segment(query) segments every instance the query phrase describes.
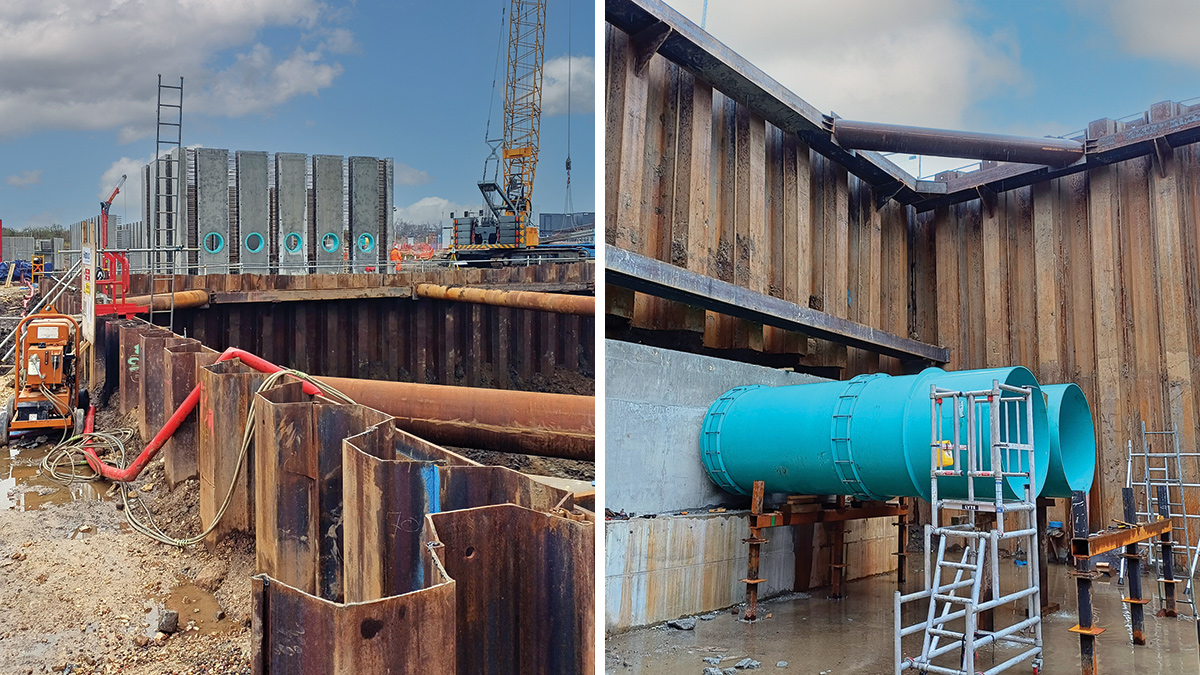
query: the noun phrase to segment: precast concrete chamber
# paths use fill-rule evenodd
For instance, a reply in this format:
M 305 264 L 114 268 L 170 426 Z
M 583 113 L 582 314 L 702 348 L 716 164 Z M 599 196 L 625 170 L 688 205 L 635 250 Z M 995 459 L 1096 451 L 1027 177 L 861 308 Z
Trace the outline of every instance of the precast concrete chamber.
M 755 480 L 764 480 L 767 492 L 819 495 L 850 495 L 865 499 L 886 499 L 894 497 L 930 497 L 932 408 L 930 398 L 931 384 L 943 389 L 966 391 L 992 390 L 994 380 L 1013 387 L 1035 387 L 1039 385 L 1029 369 L 1016 367 L 950 372 L 930 367 L 919 374 L 895 377 L 884 374 L 861 375 L 848 381 L 772 387 L 754 385 L 732 389 L 712 404 L 704 420 L 700 443 L 703 463 L 710 478 L 728 492 L 748 495 Z M 1047 479 L 1051 447 L 1046 398 L 1036 389 L 1033 404 L 1034 460 L 1034 493 L 1040 493 Z M 1027 420 L 1023 409 L 1007 416 L 1005 438 L 1027 438 Z M 967 497 L 966 478 L 940 480 L 939 495 L 950 499 Z M 1025 478 L 1006 477 L 1004 491 L 1007 499 L 1023 495 Z M 961 438 L 965 439 L 965 418 L 948 412 L 940 420 L 946 438 L 952 438 L 952 419 L 959 419 Z M 990 499 L 994 492 L 993 479 L 976 478 L 976 497 Z M 983 425 L 979 442 L 989 443 L 990 429 Z M 990 456 L 985 452 L 985 469 L 990 467 Z

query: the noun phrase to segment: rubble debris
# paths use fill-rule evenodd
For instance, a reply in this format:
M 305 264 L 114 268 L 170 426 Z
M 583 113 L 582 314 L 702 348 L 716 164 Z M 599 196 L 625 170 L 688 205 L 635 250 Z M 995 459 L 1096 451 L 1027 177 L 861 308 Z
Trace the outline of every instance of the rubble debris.
M 220 586 L 225 577 L 228 572 L 228 562 L 218 558 L 211 561 L 204 566 L 196 575 L 193 581 L 194 585 L 209 592 L 215 592 Z
M 668 627 L 675 628 L 679 630 L 694 630 L 696 623 L 696 619 L 693 617 L 687 617 L 679 619 L 671 620 L 667 622 Z

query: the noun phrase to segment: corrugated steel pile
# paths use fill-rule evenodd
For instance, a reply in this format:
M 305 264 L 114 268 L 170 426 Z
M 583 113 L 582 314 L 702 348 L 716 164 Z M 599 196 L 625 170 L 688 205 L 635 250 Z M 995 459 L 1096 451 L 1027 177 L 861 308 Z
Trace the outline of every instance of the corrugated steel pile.
M 216 352 L 137 320 L 110 320 L 100 326 L 97 349 L 104 352 L 103 392 L 118 392 L 122 412 L 138 406 L 143 434 L 157 430 L 178 401 L 200 381 L 201 399 L 192 422 L 180 428 L 164 450 L 168 483 L 199 475 L 202 524 L 208 525 L 230 486 L 251 402 L 255 401 L 253 450 L 213 540 L 235 529 L 255 532 L 259 574 L 253 578 L 252 659 L 256 673 L 591 673 L 594 665 L 594 515 L 574 505 L 572 494 L 503 467 L 483 466 L 395 427 L 391 416 L 359 404 L 342 404 L 304 392 L 299 382 L 286 379 L 259 392 L 265 376 L 235 359 L 214 363 Z

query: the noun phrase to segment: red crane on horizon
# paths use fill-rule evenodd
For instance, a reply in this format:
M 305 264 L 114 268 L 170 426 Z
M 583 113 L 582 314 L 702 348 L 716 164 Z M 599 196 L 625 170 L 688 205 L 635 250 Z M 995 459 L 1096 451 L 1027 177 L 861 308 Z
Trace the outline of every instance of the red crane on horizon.
M 127 178 L 127 175 L 123 174 L 118 183 L 106 201 L 101 202 L 101 222 L 100 226 L 101 234 L 101 249 L 107 249 L 108 245 L 107 241 L 109 210 L 113 201 L 119 193 Z

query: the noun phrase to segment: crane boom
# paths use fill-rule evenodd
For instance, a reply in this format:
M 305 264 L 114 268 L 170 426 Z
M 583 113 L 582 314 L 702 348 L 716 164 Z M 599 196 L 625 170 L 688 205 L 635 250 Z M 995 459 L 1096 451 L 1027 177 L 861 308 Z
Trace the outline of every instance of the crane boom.
M 123 174 L 116 186 L 108 198 L 100 204 L 102 212 L 101 216 L 101 248 L 106 249 L 108 245 L 108 220 L 110 207 L 126 181 L 127 175 Z
M 539 147 L 546 8 L 546 0 L 511 0 L 510 11 L 508 61 L 506 73 L 504 136 L 502 150 L 504 190 L 518 211 L 522 223 L 527 222 L 532 208 L 532 199 Z
M 485 261 L 489 264 L 527 260 L 579 260 L 588 257 L 587 249 L 573 245 L 540 245 L 538 228 L 530 224 L 533 190 L 539 150 L 545 32 L 546 0 L 508 0 L 508 22 L 509 44 L 505 81 L 503 137 L 495 140 L 487 138 L 491 153 L 484 163 L 483 179 L 477 184 L 485 203 L 476 215 L 467 210 L 458 219 L 451 213 L 454 255 L 458 260 Z M 503 177 L 498 175 L 503 166 Z

